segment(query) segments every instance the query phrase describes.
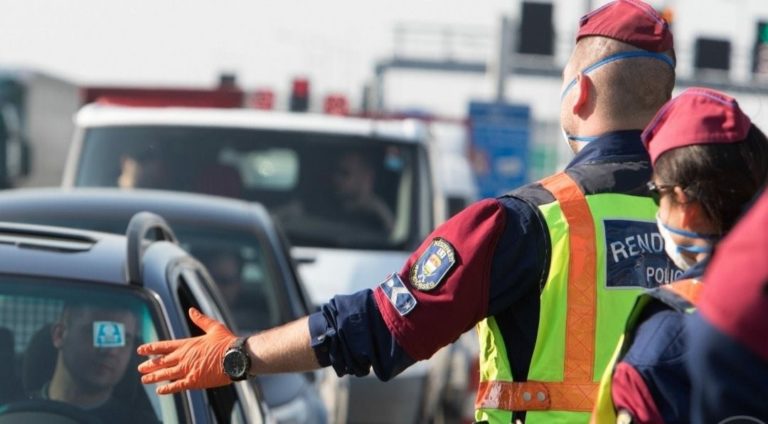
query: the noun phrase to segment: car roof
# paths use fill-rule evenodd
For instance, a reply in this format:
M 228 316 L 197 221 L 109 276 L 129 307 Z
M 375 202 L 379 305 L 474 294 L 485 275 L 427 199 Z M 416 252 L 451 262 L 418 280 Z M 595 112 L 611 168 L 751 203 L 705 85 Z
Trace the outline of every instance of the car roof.
M 255 224 L 262 228 L 271 228 L 271 219 L 265 208 L 259 203 L 208 195 L 157 190 L 123 190 L 115 188 L 80 188 L 72 189 L 50 188 L 28 188 L 0 191 L 0 220 L 16 214 L 23 214 L 32 218 L 38 210 L 40 215 L 48 215 L 52 209 L 57 216 L 94 217 L 126 221 L 138 211 L 148 210 L 160 215 L 175 225 L 179 224 L 236 229 L 254 228 Z
M 414 119 L 398 120 L 383 120 L 334 116 L 309 113 L 294 113 L 240 109 L 177 107 L 135 107 L 95 104 L 90 104 L 83 107 L 76 116 L 76 123 L 80 127 L 127 126 L 175 126 L 220 127 L 325 133 L 380 137 L 413 142 L 423 142 L 427 140 L 428 131 L 426 125 Z
M 125 265 L 127 244 L 124 236 L 65 228 L 4 222 L 0 222 L 0 272 L 19 275 L 106 282 L 118 284 L 128 284 L 125 271 Z

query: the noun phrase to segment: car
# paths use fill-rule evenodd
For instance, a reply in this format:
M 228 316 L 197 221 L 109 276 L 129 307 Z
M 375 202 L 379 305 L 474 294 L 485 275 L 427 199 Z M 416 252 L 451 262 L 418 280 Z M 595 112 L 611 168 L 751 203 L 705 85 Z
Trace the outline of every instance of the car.
M 436 142 L 439 160 L 441 164 L 438 181 L 442 188 L 442 193 L 445 197 L 446 213 L 446 218 L 450 218 L 471 204 L 479 199 L 479 190 L 476 177 L 470 161 L 470 154 L 471 148 L 467 126 L 463 123 L 434 121 L 429 125 Z
M 141 210 L 159 214 L 173 227 L 181 246 L 203 263 L 218 287 L 233 316 L 236 330 L 245 335 L 292 321 L 309 313 L 311 304 L 297 275 L 289 254 L 287 241 L 261 204 L 207 195 L 149 190 L 122 191 L 114 189 L 20 189 L 0 192 L 0 220 L 40 224 L 49 224 L 123 234 L 130 217 Z M 330 368 L 313 373 L 263 375 L 257 378 L 272 414 L 278 423 L 315 424 L 330 422 L 344 422 L 349 379 L 339 379 Z
M 155 395 L 155 385 L 142 385 L 136 365 L 144 360 L 135 353 L 135 346 L 144 342 L 195 336 L 202 333 L 187 316 L 187 309 L 192 306 L 224 322 L 231 322 L 220 295 L 203 266 L 180 247 L 170 227 L 157 215 L 142 212 L 131 218 L 125 236 L 57 227 L 0 222 L 0 375 L 4 379 L 0 393 L 0 422 L 116 423 L 131 422 L 263 423 L 272 422 L 263 400 L 251 384 L 241 382 L 214 389 L 188 391 L 170 396 Z M 94 406 L 97 394 L 113 392 L 102 406 Z M 62 396 L 76 395 L 81 397 L 64 402 Z M 81 406 L 91 401 L 91 410 Z
M 322 305 L 336 295 L 368 289 L 400 269 L 417 245 L 445 218 L 445 200 L 437 177 L 440 162 L 427 124 L 414 120 L 384 120 L 255 110 L 171 107 L 132 107 L 96 103 L 85 106 L 77 114 L 75 132 L 62 182 L 63 187 L 121 187 L 129 190 L 139 187 L 205 193 L 261 202 L 280 223 L 292 245 L 291 251 L 313 303 Z M 448 374 L 448 349 L 442 349 L 426 361 L 421 361 L 384 384 L 372 376 L 350 379 L 349 422 L 415 423 L 429 421 L 439 414 Z M 391 400 L 387 404 L 380 402 L 383 395 Z

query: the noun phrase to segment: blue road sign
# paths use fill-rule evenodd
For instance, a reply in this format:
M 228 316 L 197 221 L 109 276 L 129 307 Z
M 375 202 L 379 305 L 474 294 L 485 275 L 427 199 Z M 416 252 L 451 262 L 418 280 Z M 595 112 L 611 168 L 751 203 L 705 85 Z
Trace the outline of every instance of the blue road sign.
M 530 108 L 526 105 L 517 105 L 502 103 L 472 101 L 469 106 L 469 113 L 471 138 L 475 152 L 479 157 L 475 161 L 476 167 L 475 172 L 481 197 L 494 197 L 507 192 L 526 183 L 528 171 L 527 167 L 529 150 L 530 128 Z

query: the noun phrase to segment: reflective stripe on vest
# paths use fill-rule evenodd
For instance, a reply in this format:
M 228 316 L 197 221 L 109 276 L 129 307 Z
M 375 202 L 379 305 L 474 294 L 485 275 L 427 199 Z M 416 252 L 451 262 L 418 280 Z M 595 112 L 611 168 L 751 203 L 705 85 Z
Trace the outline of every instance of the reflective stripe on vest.
M 701 285 L 699 281 L 694 279 L 686 279 L 661 287 L 666 292 L 664 296 L 656 296 L 649 294 L 645 294 L 639 297 L 627 321 L 625 333 L 618 342 L 615 353 L 602 376 L 598 395 L 590 421 L 591 424 L 609 423 L 616 423 L 617 413 L 612 397 L 612 379 L 616 367 L 631 346 L 632 335 L 640 323 L 640 318 L 645 308 L 654 298 L 662 301 L 680 312 L 691 312 L 695 309 L 699 296 Z
M 538 334 L 527 382 L 513 382 L 502 335 L 493 316 L 478 324 L 478 332 L 481 338 L 481 380 L 476 400 L 476 419 L 497 423 L 511 423 L 512 411 L 529 411 L 525 422 L 586 422 L 596 399 L 598 384 L 595 378 L 609 359 L 611 351 L 596 351 L 596 339 L 601 333 L 608 336 L 608 349 L 612 349 L 623 329 L 622 324 L 609 323 L 617 328 L 606 331 L 604 323 L 596 323 L 598 304 L 598 278 L 605 279 L 605 273 L 598 274 L 598 256 L 605 253 L 605 247 L 598 245 L 595 230 L 603 216 L 617 216 L 651 222 L 655 214 L 655 207 L 650 199 L 612 193 L 591 195 L 588 199 L 569 175 L 561 173 L 541 181 L 541 185 L 553 195 L 555 202 L 539 207 L 550 231 L 551 251 L 551 262 L 547 281 L 542 292 Z M 618 320 L 623 322 L 640 290 L 623 288 L 612 293 L 615 299 L 603 306 L 610 311 L 618 311 Z M 602 358 L 597 367 L 594 358 Z M 595 210 L 602 212 L 593 216 Z

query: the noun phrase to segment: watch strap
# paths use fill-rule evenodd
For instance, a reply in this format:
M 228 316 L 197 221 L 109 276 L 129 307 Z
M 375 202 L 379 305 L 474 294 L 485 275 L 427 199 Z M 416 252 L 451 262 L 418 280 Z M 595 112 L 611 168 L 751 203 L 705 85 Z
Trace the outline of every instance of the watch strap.
M 244 350 L 244 347 L 248 337 L 239 337 L 229 346 L 228 350 L 233 349 Z
M 251 363 L 252 365 L 251 358 L 245 346 L 247 341 L 248 337 L 238 337 L 230 346 L 225 354 L 225 356 L 234 350 L 244 357 L 246 368 L 245 373 L 241 376 L 234 376 L 225 371 L 229 376 L 232 381 L 240 381 L 244 380 L 253 375 L 250 373 Z

